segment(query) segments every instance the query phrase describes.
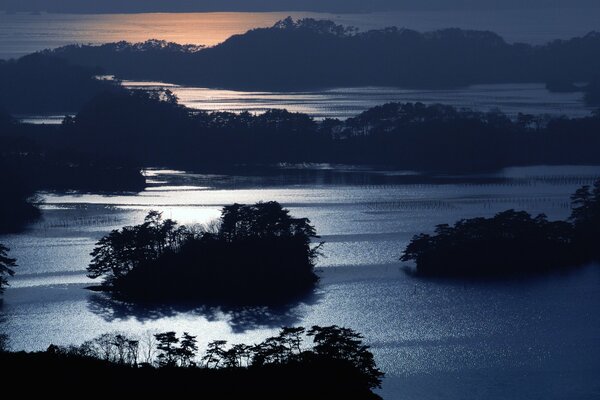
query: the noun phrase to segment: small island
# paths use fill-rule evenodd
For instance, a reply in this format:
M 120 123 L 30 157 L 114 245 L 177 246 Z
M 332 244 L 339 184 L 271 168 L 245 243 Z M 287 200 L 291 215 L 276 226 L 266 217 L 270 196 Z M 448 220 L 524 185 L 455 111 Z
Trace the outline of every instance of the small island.
M 422 276 L 453 277 L 494 277 L 544 273 L 553 270 L 569 268 L 598 260 L 600 256 L 598 249 L 598 239 L 600 232 L 600 179 L 593 187 L 585 186 L 579 189 L 571 196 L 572 204 L 572 213 L 568 221 L 548 221 L 545 215 L 532 216 L 526 212 L 510 210 L 499 213 L 491 218 L 462 219 L 452 226 L 445 224 L 437 226 L 434 234 L 421 234 L 415 236 L 406 248 L 400 261 L 414 261 L 416 265 L 416 274 Z
M 235 204 L 223 208 L 221 217 L 216 224 L 206 228 L 187 228 L 169 219 L 163 220 L 161 214 L 155 211 L 149 213 L 143 224 L 114 231 L 100 240 L 92 253 L 93 258 L 88 268 L 88 276 L 93 279 L 103 277 L 103 284 L 95 289 L 111 292 L 116 297 L 134 301 L 165 301 L 196 300 L 232 304 L 269 304 L 289 301 L 310 291 L 319 279 L 313 270 L 322 244 L 311 245 L 312 239 L 318 238 L 315 229 L 307 218 L 293 218 L 277 201 L 251 205 Z

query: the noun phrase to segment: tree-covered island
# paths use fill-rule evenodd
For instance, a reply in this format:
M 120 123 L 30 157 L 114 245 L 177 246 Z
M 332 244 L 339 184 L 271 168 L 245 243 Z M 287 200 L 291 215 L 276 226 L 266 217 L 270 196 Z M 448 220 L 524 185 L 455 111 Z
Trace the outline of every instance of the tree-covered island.
M 234 204 L 223 208 L 221 218 L 214 227 L 201 229 L 178 226 L 176 222 L 169 219 L 163 220 L 160 213 L 153 211 L 148 214 L 143 224 L 114 231 L 100 240 L 92 254 L 92 260 L 88 268 L 88 277 L 104 279 L 101 288 L 120 298 L 143 301 L 186 300 L 202 300 L 212 302 L 242 304 L 263 304 L 289 300 L 301 295 L 313 288 L 318 279 L 314 271 L 315 263 L 321 244 L 311 245 L 312 239 L 318 238 L 315 229 L 307 218 L 294 218 L 277 201 L 250 205 Z
M 599 260 L 600 256 L 598 239 L 600 235 L 600 179 L 593 187 L 583 186 L 572 195 L 572 212 L 568 221 L 549 221 L 545 215 L 532 216 L 527 212 L 510 210 L 499 213 L 491 218 L 462 219 L 452 226 L 445 224 L 437 226 L 434 234 L 421 234 L 414 236 L 401 257 L 401 261 L 414 261 L 416 265 L 416 273 L 421 276 L 466 277 L 494 277 L 512 275 L 537 274 L 555 270 L 565 269 Z

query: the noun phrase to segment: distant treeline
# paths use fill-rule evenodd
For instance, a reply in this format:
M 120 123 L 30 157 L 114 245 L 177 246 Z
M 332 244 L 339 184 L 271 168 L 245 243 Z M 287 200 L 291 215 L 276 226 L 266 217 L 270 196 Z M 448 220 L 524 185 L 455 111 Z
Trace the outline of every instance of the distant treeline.
M 600 261 L 600 180 L 593 187 L 585 186 L 579 189 L 571 196 L 572 204 L 572 214 L 568 221 L 548 221 L 544 214 L 533 217 L 526 212 L 510 210 L 499 213 L 491 218 L 477 218 L 460 220 L 452 226 L 445 224 L 437 226 L 434 234 L 420 234 L 415 236 L 405 250 L 401 258 L 402 261 L 415 261 L 416 272 L 422 276 L 471 277 L 493 277 L 543 273 L 555 270 L 565 270 L 587 263 Z
M 244 34 L 234 36 L 217 46 L 200 50 L 154 40 L 145 44 L 113 43 L 100 46 L 78 45 L 67 46 L 48 52 L 73 64 L 94 68 L 100 67 L 106 72 L 123 79 L 160 81 L 200 86 L 254 90 L 298 90 L 331 87 L 358 86 L 382 86 L 442 88 L 488 83 L 547 82 L 588 82 L 598 76 L 600 69 L 600 33 L 592 32 L 584 36 L 565 40 L 556 40 L 540 46 L 519 43 L 509 44 L 493 32 L 450 29 L 421 33 L 406 29 L 391 28 L 362 32 L 327 21 L 304 19 L 296 21 L 288 18 L 269 28 L 254 29 Z
M 185 332 L 180 338 L 173 332 L 150 334 L 137 338 L 118 333 L 104 334 L 79 346 L 62 347 L 51 345 L 45 352 L 27 353 L 12 353 L 7 351 L 7 337 L 0 334 L 0 364 L 10 366 L 3 374 L 5 379 L 14 380 L 25 375 L 36 382 L 36 387 L 44 387 L 45 394 L 81 394 L 81 386 L 76 382 L 87 382 L 94 377 L 101 377 L 101 382 L 94 386 L 94 394 L 110 396 L 119 393 L 154 396 L 159 393 L 171 396 L 197 393 L 204 397 L 217 398 L 306 399 L 313 398 L 324 399 L 328 398 L 381 399 L 371 390 L 380 386 L 383 374 L 376 366 L 373 355 L 362 341 L 363 336 L 350 329 L 336 326 L 314 326 L 309 329 L 298 327 L 282 328 L 278 335 L 257 344 L 237 344 L 228 346 L 226 340 L 211 341 L 200 357 L 196 337 Z M 28 387 L 22 393 L 29 393 Z
M 435 172 L 477 172 L 518 165 L 563 164 L 600 164 L 600 113 L 583 118 L 549 117 L 521 114 L 514 120 L 499 112 L 476 112 L 443 105 L 425 105 L 421 103 L 391 103 L 373 108 L 345 121 L 334 119 L 316 121 L 307 115 L 277 109 L 261 114 L 195 111 L 179 105 L 176 98 L 168 91 L 131 91 L 115 89 L 97 96 L 83 106 L 75 118 L 66 118 L 61 126 L 36 126 L 12 123 L 0 128 L 0 140 L 7 144 L 3 150 L 22 158 L 28 142 L 38 143 L 42 149 L 62 149 L 69 155 L 77 154 L 88 160 L 100 160 L 108 165 L 165 166 L 196 170 L 239 165 L 318 162 L 347 164 L 384 165 L 396 168 Z M 108 185 L 124 181 L 108 179 Z
M 456 109 L 450 106 L 415 103 L 392 103 L 373 108 L 345 121 L 330 119 L 319 122 L 304 114 L 273 110 L 260 115 L 194 111 L 178 105 L 175 98 L 167 92 L 123 91 L 98 95 L 74 118 L 68 118 L 52 137 L 54 141 L 95 157 L 111 157 L 129 160 L 143 166 L 168 166 L 189 169 L 198 169 L 245 164 L 261 164 L 317 162 L 382 165 L 412 170 L 450 172 L 474 172 L 518 165 L 561 164 L 600 164 L 600 115 L 575 119 L 520 115 L 515 121 L 498 112 L 483 113 Z

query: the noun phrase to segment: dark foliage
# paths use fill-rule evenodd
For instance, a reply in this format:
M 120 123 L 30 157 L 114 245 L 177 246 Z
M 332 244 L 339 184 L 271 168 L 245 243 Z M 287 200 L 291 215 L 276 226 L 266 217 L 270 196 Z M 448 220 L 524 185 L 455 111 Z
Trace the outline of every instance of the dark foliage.
M 182 51 L 174 44 L 129 44 L 121 42 L 97 46 L 68 46 L 50 52 L 74 64 L 101 68 L 124 79 L 154 80 L 207 87 L 224 87 L 255 90 L 292 90 L 328 87 L 366 86 L 373 85 L 388 86 L 441 88 L 482 83 L 547 82 L 561 81 L 574 82 L 589 81 L 600 69 L 600 34 L 593 32 L 581 37 L 565 40 L 557 40 L 542 46 L 534 46 L 520 43 L 510 44 L 492 32 L 449 29 L 425 33 L 395 28 L 360 32 L 337 25 L 332 22 L 309 19 L 294 21 L 290 17 L 269 28 L 254 29 L 242 35 L 236 35 L 219 45 L 201 50 L 194 48 Z
M 564 269 L 590 262 L 600 260 L 599 244 L 600 230 L 600 180 L 592 188 L 585 186 L 577 190 L 572 197 L 573 210 L 570 222 L 560 221 L 548 221 L 544 215 L 533 217 L 527 213 L 511 210 L 500 213 L 492 218 L 477 218 L 457 221 L 454 226 L 438 225 L 433 235 L 425 234 L 416 235 L 409 244 L 401 257 L 401 261 L 415 261 L 417 274 L 425 276 L 452 276 L 467 277 L 503 276 L 521 274 L 537 274 L 558 269 Z
M 492 218 L 479 218 L 458 221 L 453 227 L 446 225 L 438 225 L 434 235 L 423 234 L 415 236 L 405 250 L 401 260 L 406 261 L 415 260 L 418 274 L 426 276 L 481 276 L 518 274 L 542 272 L 553 268 L 567 266 L 577 258 L 570 245 L 571 233 L 571 225 L 565 222 L 550 222 L 542 215 L 533 218 L 527 213 L 510 210 L 498 214 Z
M 67 118 L 63 126 L 43 126 L 17 123 L 7 114 L 0 113 L 0 172 L 9 175 L 7 187 L 11 188 L 9 195 L 15 196 L 19 193 L 25 193 L 29 195 L 38 190 L 69 190 L 110 192 L 115 191 L 135 191 L 145 188 L 145 181 L 137 164 L 110 156 L 98 156 L 75 149 L 73 145 L 63 133 L 69 130 L 71 123 Z
M 36 220 L 40 214 L 37 204 L 39 201 L 35 195 L 34 188 L 29 182 L 27 172 L 19 170 L 16 166 L 5 163 L 0 157 L 0 177 L 6 190 L 3 190 L 2 196 L 0 196 L 0 233 L 17 232 L 23 229 L 27 224 Z
M 224 207 L 218 228 L 213 232 L 199 231 L 179 226 L 172 220 L 162 220 L 159 213 L 151 212 L 143 224 L 112 232 L 97 243 L 88 272 L 91 278 L 104 277 L 104 287 L 119 296 L 132 300 L 199 299 L 223 303 L 264 304 L 289 300 L 304 293 L 312 288 L 317 280 L 314 270 L 314 262 L 320 246 L 311 247 L 311 239 L 317 237 L 314 228 L 306 218 L 293 218 L 276 201 L 251 205 L 236 204 Z
M 37 126 L 10 123 L 0 130 L 3 154 L 24 173 L 33 178 L 37 177 L 49 187 L 85 190 L 138 190 L 144 183 L 139 171 L 142 166 L 166 166 L 191 170 L 230 168 L 237 165 L 264 165 L 280 163 L 327 163 L 385 165 L 395 168 L 434 172 L 477 172 L 517 165 L 564 164 L 599 164 L 600 154 L 595 150 L 600 147 L 600 114 L 582 118 L 553 118 L 521 114 L 515 121 L 498 112 L 481 113 L 440 105 L 426 105 L 419 103 L 392 103 L 376 107 L 345 121 L 330 119 L 318 123 L 307 115 L 278 110 L 272 110 L 260 115 L 194 111 L 178 105 L 175 97 L 169 91 L 141 92 L 118 91 L 97 96 L 83 108 L 76 118 L 67 118 L 62 126 Z
M 166 165 L 187 169 L 211 168 L 228 165 L 321 162 L 356 164 L 385 164 L 396 168 L 450 172 L 474 172 L 516 165 L 600 163 L 600 155 L 595 149 L 600 148 L 600 115 L 574 119 L 521 115 L 514 121 L 499 112 L 480 113 L 441 105 L 425 105 L 421 103 L 392 103 L 373 108 L 345 121 L 328 119 L 318 123 L 306 115 L 277 110 L 254 116 L 247 113 L 237 114 L 222 112 L 195 112 L 178 105 L 170 93 L 151 93 L 136 92 L 101 95 L 84 108 L 76 118 L 63 129 L 61 139 L 83 152 L 98 157 L 128 158 L 142 165 Z
M 113 89 L 113 83 L 94 79 L 101 72 L 99 68 L 94 68 L 72 65 L 63 59 L 49 55 L 37 54 L 32 54 L 19 59 L 6 61 L 0 60 L 0 106 L 12 113 L 74 112 L 79 110 L 83 104 L 102 91 Z
M 14 276 L 14 271 L 13 269 L 16 265 L 16 260 L 9 257 L 8 254 L 9 250 L 5 245 L 0 244 L 0 295 L 4 292 L 5 287 L 8 285 L 7 276 Z M 4 347 L 4 341 L 0 337 L 0 353 Z
M 180 339 L 174 331 L 157 334 L 148 343 L 119 334 L 104 334 L 79 346 L 61 347 L 52 345 L 43 353 L 0 353 L 0 364 L 12 365 L 4 377 L 19 376 L 24 373 L 35 378 L 38 385 L 48 383 L 46 390 L 57 388 L 64 394 L 63 378 L 72 381 L 86 381 L 90 376 L 101 375 L 104 381 L 93 393 L 135 392 L 139 395 L 167 392 L 171 395 L 199 391 L 206 396 L 225 398 L 255 397 L 264 398 L 334 398 L 379 399 L 371 390 L 380 386 L 383 373 L 377 368 L 372 354 L 362 342 L 363 336 L 350 329 L 334 326 L 324 327 L 314 326 L 308 330 L 301 328 L 283 328 L 278 335 L 255 345 L 238 344 L 228 347 L 226 341 L 211 341 L 198 363 L 196 338 L 185 332 Z M 313 337 L 312 345 L 305 344 L 305 337 Z

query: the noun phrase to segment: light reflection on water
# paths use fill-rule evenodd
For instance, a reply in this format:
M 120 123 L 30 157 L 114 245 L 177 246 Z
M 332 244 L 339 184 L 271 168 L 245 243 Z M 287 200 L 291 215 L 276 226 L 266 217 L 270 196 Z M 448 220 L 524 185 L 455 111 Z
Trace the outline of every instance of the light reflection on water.
M 41 349 L 52 343 L 79 343 L 102 332 L 117 330 L 133 334 L 164 330 L 188 331 L 199 335 L 202 346 L 216 338 L 237 342 L 256 342 L 273 333 L 282 325 L 338 324 L 354 328 L 366 335 L 381 366 L 390 375 L 382 392 L 392 398 L 437 398 L 441 389 L 457 398 L 471 398 L 470 388 L 477 386 L 485 398 L 506 398 L 504 388 L 524 373 L 539 387 L 525 386 L 524 393 L 534 397 L 543 392 L 546 398 L 576 398 L 577 390 L 587 393 L 600 388 L 593 374 L 600 366 L 600 318 L 596 315 L 600 305 L 600 270 L 595 266 L 566 275 L 516 282 L 486 283 L 421 280 L 405 275 L 397 259 L 412 234 L 431 230 L 436 223 L 451 223 L 458 218 L 488 215 L 511 207 L 546 213 L 552 218 L 564 218 L 569 214 L 568 195 L 581 184 L 591 183 L 600 173 L 599 167 L 542 167 L 509 169 L 495 176 L 510 180 L 468 182 L 448 184 L 402 184 L 403 174 L 373 173 L 373 185 L 362 175 L 356 185 L 348 178 L 333 179 L 338 183 L 314 184 L 313 177 L 285 183 L 285 178 L 189 174 L 172 171 L 149 171 L 149 175 L 160 182 L 138 195 L 109 196 L 45 194 L 44 218 L 24 234 L 0 238 L 11 247 L 20 264 L 0 310 L 0 330 L 9 333 L 16 349 Z M 293 215 L 309 216 L 327 243 L 324 249 L 326 257 L 319 262 L 320 286 L 312 296 L 280 309 L 226 309 L 186 304 L 158 307 L 141 307 L 120 303 L 84 289 L 90 282 L 83 273 L 95 241 L 110 230 L 140 222 L 149 208 L 163 211 L 165 216 L 187 223 L 204 223 L 218 216 L 220 207 L 235 202 L 253 202 L 261 200 L 278 200 L 291 209 Z M 365 171 L 347 168 L 343 174 L 361 174 Z M 559 389 L 549 383 L 561 382 Z
M 332 118 L 345 119 L 356 115 L 370 108 L 389 102 L 422 102 L 426 104 L 438 103 L 485 112 L 498 109 L 514 118 L 518 113 L 578 117 L 590 115 L 592 108 L 585 106 L 582 93 L 551 93 L 547 91 L 544 84 L 500 84 L 476 85 L 465 88 L 441 90 L 425 90 L 382 87 L 339 88 L 310 92 L 294 92 L 288 93 L 266 92 L 250 92 L 168 85 L 155 82 L 132 82 L 125 81 L 124 86 L 134 89 L 166 87 L 178 96 L 180 103 L 190 108 L 207 111 L 220 111 L 262 113 L 270 109 L 286 109 L 292 112 L 305 113 L 317 119 Z
M 425 90 L 384 87 L 369 87 L 328 89 L 312 92 L 292 92 L 288 93 L 266 92 L 251 92 L 180 86 L 157 82 L 141 82 L 125 81 L 124 86 L 137 90 L 146 89 L 169 88 L 179 99 L 179 103 L 192 109 L 207 111 L 249 112 L 253 114 L 260 114 L 272 109 L 286 109 L 291 112 L 304 113 L 318 120 L 329 118 L 347 119 L 376 106 L 391 102 L 421 102 L 427 104 L 442 104 L 485 112 L 499 110 L 513 119 L 520 113 L 539 115 L 578 117 L 589 116 L 594 108 L 586 106 L 583 100 L 583 93 L 550 93 L 543 84 L 502 84 L 476 85 L 464 88 L 441 90 Z M 63 115 L 19 116 L 21 122 L 36 124 L 61 124 L 65 115 L 74 115 L 71 111 Z

